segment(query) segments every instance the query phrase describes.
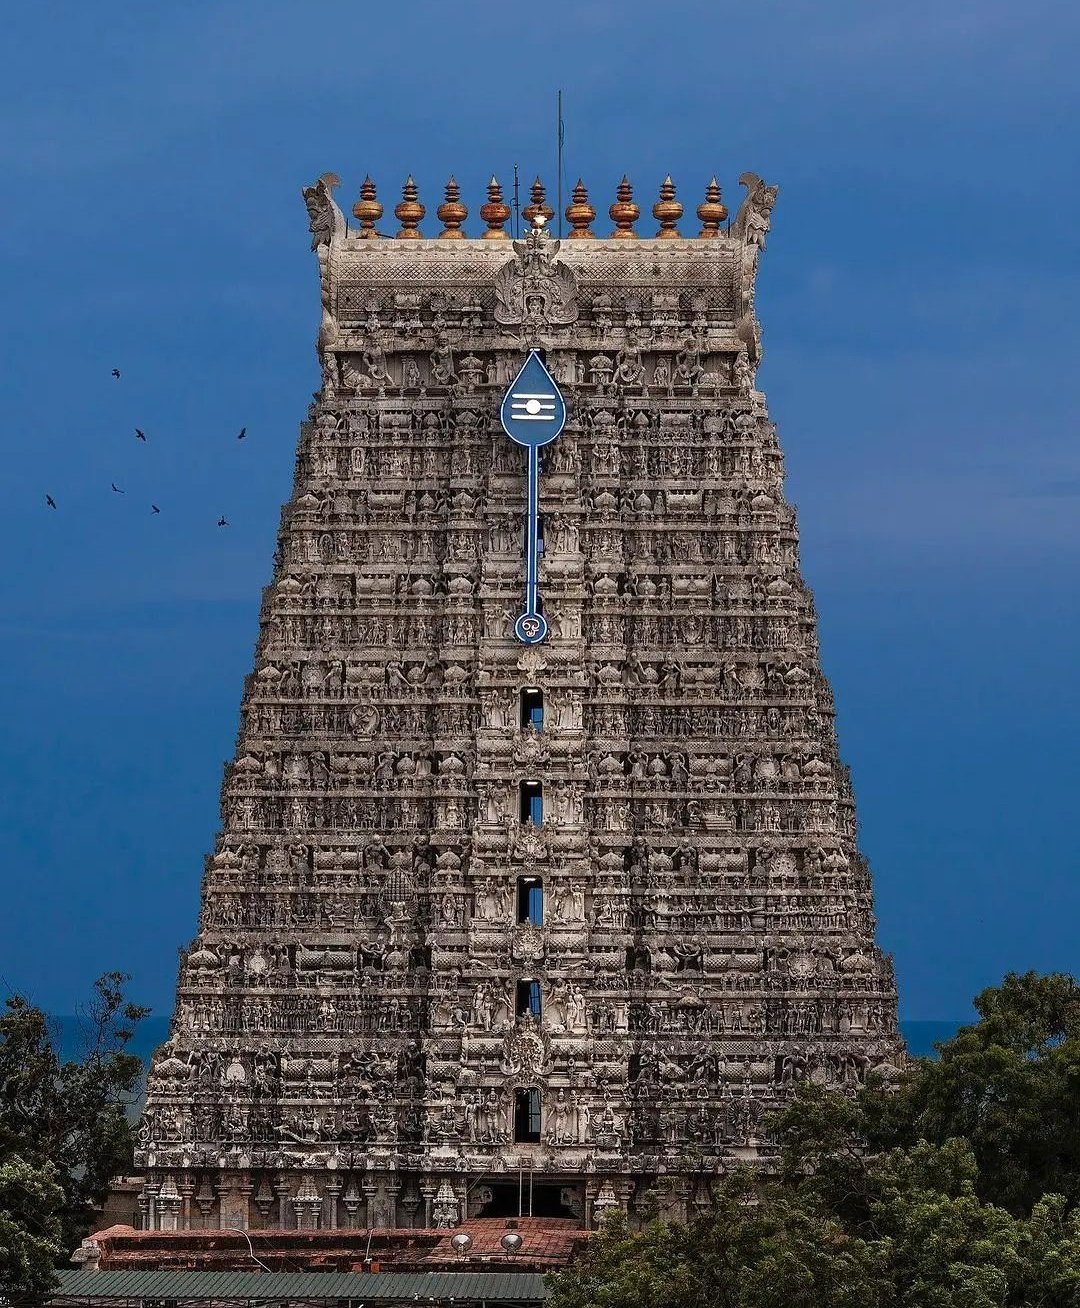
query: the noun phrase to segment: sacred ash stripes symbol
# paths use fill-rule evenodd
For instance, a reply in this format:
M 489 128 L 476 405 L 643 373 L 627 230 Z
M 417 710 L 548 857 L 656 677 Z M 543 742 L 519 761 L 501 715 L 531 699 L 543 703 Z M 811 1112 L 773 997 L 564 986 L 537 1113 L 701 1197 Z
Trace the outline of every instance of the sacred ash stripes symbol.
M 555 422 L 557 417 L 556 395 L 552 393 L 512 392 L 510 396 L 512 418 L 522 421 Z

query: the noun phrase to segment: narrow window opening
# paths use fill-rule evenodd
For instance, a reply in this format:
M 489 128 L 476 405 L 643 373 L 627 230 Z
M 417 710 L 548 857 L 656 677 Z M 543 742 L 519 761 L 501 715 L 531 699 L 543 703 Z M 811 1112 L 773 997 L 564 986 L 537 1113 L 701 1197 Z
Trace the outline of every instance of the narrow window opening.
M 540 1092 L 536 1087 L 515 1090 L 514 1142 L 527 1143 L 540 1143 L 542 1129 Z
M 519 815 L 522 823 L 538 826 L 542 824 L 543 818 L 543 802 L 542 783 L 536 779 L 520 782 L 520 798 Z
M 539 731 L 543 729 L 544 717 L 544 702 L 543 691 L 536 687 L 524 687 L 520 693 L 520 724 L 522 728 L 531 728 Z
M 517 982 L 516 993 L 516 1013 L 518 1018 L 530 1017 L 539 1022 L 542 1015 L 542 1003 L 540 981 L 533 979 L 522 979 Z
M 538 554 L 543 554 L 545 547 L 545 519 L 544 514 L 538 512 L 537 517 L 537 550 Z
M 537 926 L 543 925 L 543 884 L 540 878 L 520 878 L 518 882 L 517 907 L 517 919 L 519 923 L 527 923 Z

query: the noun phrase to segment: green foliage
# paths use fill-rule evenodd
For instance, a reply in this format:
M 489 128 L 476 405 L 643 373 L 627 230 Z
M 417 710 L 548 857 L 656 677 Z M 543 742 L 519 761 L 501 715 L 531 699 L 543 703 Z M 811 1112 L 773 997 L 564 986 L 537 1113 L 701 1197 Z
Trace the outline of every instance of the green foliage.
M 580 1261 L 555 1277 L 549 1308 L 895 1308 L 1080 1308 L 1080 987 L 1070 976 L 1010 975 L 975 1001 L 980 1020 L 940 1046 L 938 1060 L 913 1060 L 897 1087 L 869 1084 L 855 1099 L 807 1085 L 771 1126 L 781 1152 L 775 1176 L 737 1174 L 718 1184 L 715 1209 L 686 1228 L 654 1220 L 643 1232 L 630 1233 L 622 1222 L 610 1223 L 591 1241 Z
M 911 1145 L 920 1139 L 938 1143 L 959 1136 L 969 1141 L 978 1165 L 976 1191 L 982 1199 L 1002 1205 L 1017 1214 L 1028 1213 L 1044 1193 L 1062 1194 L 1071 1208 L 1080 1203 L 1080 984 L 1071 975 L 1008 974 L 1000 987 L 984 990 L 974 1002 L 981 1021 L 962 1028 L 953 1039 L 940 1045 L 937 1060 L 919 1060 L 895 1095 L 880 1095 L 866 1101 L 868 1138 L 873 1146 Z
M 28 1249 L 58 1248 L 66 1257 L 87 1231 L 94 1205 L 102 1200 L 110 1178 L 131 1164 L 132 1136 L 127 1112 L 142 1072 L 141 1060 L 126 1050 L 136 1024 L 148 1011 L 124 1000 L 126 976 L 109 972 L 95 983 L 92 1001 L 83 1017 L 84 1047 L 80 1059 L 62 1062 L 45 1014 L 21 996 L 10 997 L 0 1018 L 0 1168 L 11 1177 L 0 1193 L 0 1229 L 3 1233 L 2 1259 L 19 1244 L 13 1232 L 24 1231 Z M 26 1168 L 44 1189 L 34 1204 L 18 1200 Z M 20 1264 L 21 1254 L 12 1254 L 12 1267 Z
M 888 1281 L 880 1250 L 846 1232 L 837 1221 L 800 1201 L 799 1195 L 775 1190 L 761 1202 L 752 1175 L 738 1172 L 718 1185 L 713 1211 L 686 1227 L 655 1220 L 640 1233 L 629 1233 L 621 1218 L 611 1218 L 589 1243 L 584 1259 L 550 1278 L 552 1290 L 548 1308 L 819 1308 L 886 1308 Z
M 54 1264 L 65 1252 L 59 1215 L 64 1196 L 52 1167 L 34 1165 L 15 1155 L 0 1162 L 0 1299 L 13 1302 L 39 1300 L 54 1284 Z

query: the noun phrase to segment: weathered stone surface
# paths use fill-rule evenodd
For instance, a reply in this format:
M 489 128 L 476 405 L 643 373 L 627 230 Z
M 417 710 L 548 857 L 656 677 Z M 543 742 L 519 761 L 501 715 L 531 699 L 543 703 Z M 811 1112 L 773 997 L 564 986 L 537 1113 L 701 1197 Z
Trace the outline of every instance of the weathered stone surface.
M 761 354 L 752 287 L 776 191 L 746 173 L 749 195 L 731 229 L 700 239 L 649 239 L 399 240 L 347 232 L 327 177 L 305 192 L 322 282 L 321 389 L 301 430 L 294 493 L 285 510 L 237 747 L 222 788 L 222 831 L 206 869 L 198 934 L 183 958 L 171 1041 L 155 1057 L 140 1135 L 144 1224 L 153 1228 L 438 1226 L 515 1205 L 521 1168 L 542 1208 L 591 1219 L 612 1203 L 638 1213 L 649 1190 L 674 1214 L 707 1202 L 709 1176 L 772 1152 L 762 1118 L 804 1079 L 847 1087 L 899 1060 L 893 970 L 875 947 L 869 871 L 857 848 L 851 784 L 836 751 L 831 692 L 819 668 L 813 600 L 799 573 L 795 513 L 784 499 L 781 449 L 753 377 Z M 527 649 L 512 636 L 522 590 L 523 453 L 499 429 L 498 406 L 528 347 L 542 348 L 570 406 L 566 430 L 543 454 L 541 583 L 551 637 Z M 531 1089 L 540 1094 L 540 1141 L 524 1141 L 515 1100 Z M 520 879 L 542 884 L 543 922 L 519 921 Z M 520 786 L 543 783 L 543 823 L 522 821 Z M 521 727 L 523 688 L 543 692 L 543 728 Z M 518 1012 L 534 979 L 541 993 L 540 1020 Z

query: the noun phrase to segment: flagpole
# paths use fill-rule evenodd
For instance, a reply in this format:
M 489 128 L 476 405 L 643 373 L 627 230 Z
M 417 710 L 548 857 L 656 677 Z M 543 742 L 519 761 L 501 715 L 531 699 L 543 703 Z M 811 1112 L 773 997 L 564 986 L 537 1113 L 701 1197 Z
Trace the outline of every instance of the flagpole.
M 558 236 L 561 240 L 563 234 L 563 211 L 562 194 L 563 172 L 563 133 L 562 92 L 560 88 L 557 93 L 557 202 L 558 224 Z

